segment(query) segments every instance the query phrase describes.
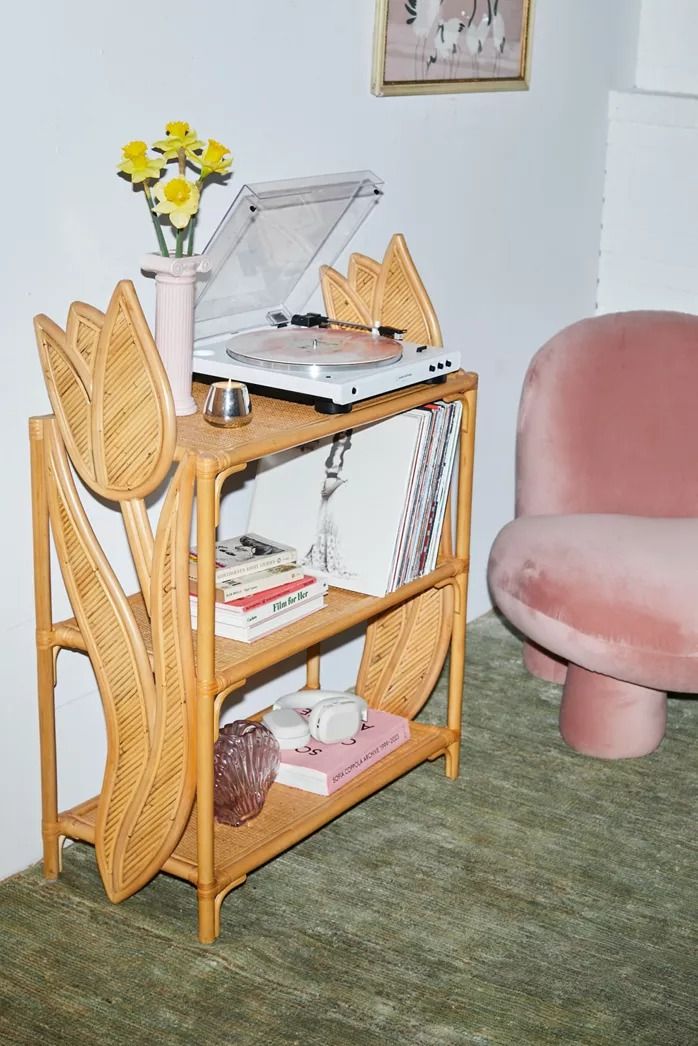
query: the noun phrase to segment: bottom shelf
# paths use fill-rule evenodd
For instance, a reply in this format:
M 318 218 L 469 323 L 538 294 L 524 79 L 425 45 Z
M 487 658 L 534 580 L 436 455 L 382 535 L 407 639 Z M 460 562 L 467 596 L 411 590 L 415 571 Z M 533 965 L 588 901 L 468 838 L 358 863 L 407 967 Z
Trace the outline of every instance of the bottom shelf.
M 237 828 L 215 823 L 214 830 L 215 876 L 217 889 L 221 890 L 278 855 L 362 800 L 423 762 L 442 754 L 457 737 L 449 728 L 411 722 L 411 739 L 328 797 L 277 784 L 273 784 L 261 814 L 247 825 Z M 164 871 L 195 884 L 197 879 L 196 805 L 174 854 L 162 865 Z M 59 815 L 59 831 L 70 838 L 94 843 L 97 797 Z

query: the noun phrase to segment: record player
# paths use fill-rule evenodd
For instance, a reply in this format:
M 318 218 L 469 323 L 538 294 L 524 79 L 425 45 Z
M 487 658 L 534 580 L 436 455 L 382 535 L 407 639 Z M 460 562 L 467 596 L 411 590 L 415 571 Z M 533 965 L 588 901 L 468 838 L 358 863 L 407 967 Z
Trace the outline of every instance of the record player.
M 194 372 L 202 375 L 230 379 L 312 401 L 321 413 L 349 412 L 354 402 L 422 382 L 438 382 L 460 367 L 460 352 L 404 341 L 399 328 L 344 323 L 319 313 L 303 311 L 318 288 L 320 265 L 332 265 L 383 195 L 382 182 L 369 170 L 348 173 L 243 186 L 204 251 L 210 270 L 200 278 L 195 304 Z

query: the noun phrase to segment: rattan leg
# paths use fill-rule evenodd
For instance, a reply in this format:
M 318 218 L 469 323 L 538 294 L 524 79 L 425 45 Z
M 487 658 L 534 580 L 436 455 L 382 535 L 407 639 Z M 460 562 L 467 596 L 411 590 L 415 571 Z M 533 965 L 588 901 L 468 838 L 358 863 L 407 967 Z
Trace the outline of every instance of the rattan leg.
M 446 776 L 454 780 L 459 774 L 461 725 L 466 645 L 467 598 L 469 574 L 467 570 L 454 578 L 455 602 L 450 652 L 447 725 L 456 733 L 458 740 L 449 747 L 446 754 Z M 465 562 L 469 562 L 472 483 L 476 405 L 476 390 L 470 390 L 464 397 L 462 414 L 459 453 L 456 541 L 456 556 Z
M 216 900 L 215 887 L 197 887 L 198 935 L 201 944 L 210 944 L 215 941 L 219 933 L 220 925 L 219 914 L 216 909 Z
M 450 649 L 447 724 L 458 736 L 458 740 L 449 746 L 445 755 L 445 771 L 448 778 L 454 780 L 459 776 L 460 750 L 460 741 L 464 676 L 466 636 L 467 574 L 460 574 L 454 580 L 456 593 Z
M 221 909 L 223 901 L 228 894 L 233 890 L 245 883 L 247 876 L 245 874 L 231 883 L 217 894 L 215 898 L 215 921 L 214 926 L 215 940 L 220 934 Z M 209 941 L 202 941 L 202 943 L 212 943 Z
M 41 419 L 31 419 L 29 428 L 32 487 L 32 518 L 38 702 L 41 772 L 43 863 L 44 876 L 48 879 L 57 879 L 60 870 L 61 856 L 58 830 L 56 736 L 55 731 L 55 651 L 52 641 L 53 626 L 52 622 L 49 517 L 46 493 L 46 464 L 43 423 Z
M 37 654 L 41 772 L 42 826 L 43 856 L 43 874 L 46 879 L 54 880 L 58 878 L 61 864 L 61 847 L 58 823 L 54 686 L 54 671 L 53 650 L 49 648 L 38 648 Z
M 320 689 L 320 676 L 321 648 L 319 644 L 309 648 L 306 655 L 306 689 L 313 690 Z

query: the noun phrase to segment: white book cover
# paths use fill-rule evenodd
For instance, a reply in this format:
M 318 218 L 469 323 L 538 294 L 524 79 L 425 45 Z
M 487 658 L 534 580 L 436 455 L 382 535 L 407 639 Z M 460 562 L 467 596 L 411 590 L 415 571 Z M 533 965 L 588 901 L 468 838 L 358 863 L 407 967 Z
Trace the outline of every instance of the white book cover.
M 387 591 L 414 460 L 423 423 L 421 412 L 414 410 L 356 430 L 348 430 L 305 446 L 264 458 L 257 469 L 248 528 L 257 533 L 271 533 L 298 550 L 298 562 L 333 586 L 382 597 Z
M 221 585 L 227 581 L 270 569 L 276 566 L 292 563 L 296 560 L 296 549 L 276 540 L 272 540 L 257 533 L 248 533 L 223 540 L 216 543 L 214 552 L 215 578 L 216 585 Z M 189 553 L 189 578 L 196 581 L 198 572 L 197 550 L 194 546 Z
M 228 618 L 223 619 L 219 615 L 215 615 L 214 631 L 217 636 L 247 643 L 281 629 L 305 617 L 322 610 L 325 605 L 324 595 L 319 595 L 314 598 L 286 610 L 282 613 L 250 625 L 241 625 L 231 624 Z M 190 608 L 192 627 L 196 630 L 197 620 L 197 604 L 195 600 L 190 602 Z

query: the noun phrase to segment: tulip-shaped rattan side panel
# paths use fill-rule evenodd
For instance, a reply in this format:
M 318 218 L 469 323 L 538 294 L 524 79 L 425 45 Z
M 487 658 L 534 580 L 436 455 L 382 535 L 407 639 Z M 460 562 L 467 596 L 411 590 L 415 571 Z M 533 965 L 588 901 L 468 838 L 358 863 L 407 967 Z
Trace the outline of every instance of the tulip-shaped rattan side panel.
M 65 332 L 44 314 L 35 317 L 34 325 L 48 394 L 70 460 L 85 483 L 98 495 L 121 503 L 125 524 L 145 601 L 149 608 L 150 564 L 152 557 L 152 534 L 143 499 L 162 482 L 173 460 L 176 438 L 176 421 L 169 383 L 131 281 L 121 281 L 116 287 L 105 314 L 84 303 L 72 303 Z
M 356 689 L 371 705 L 409 717 L 414 717 L 427 700 L 443 666 L 450 640 L 454 604 L 452 587 L 428 590 L 376 619 L 368 626 Z M 391 237 L 382 264 L 362 255 L 351 255 L 347 279 L 330 267 L 321 268 L 321 284 L 327 314 L 335 318 L 355 322 L 388 324 L 405 330 L 407 340 L 441 346 L 441 334 L 434 310 L 401 234 Z
M 170 482 L 154 538 L 143 498 L 158 488 L 172 465 L 176 436 L 174 408 L 167 378 L 132 285 L 126 281 L 117 285 L 106 314 L 78 302 L 71 307 L 65 333 L 45 315 L 35 319 L 39 352 L 55 417 L 45 420 L 45 483 L 50 523 L 66 589 L 97 679 L 107 726 L 107 761 L 97 811 L 95 838 L 98 865 L 108 897 L 117 902 L 133 894 L 157 872 L 176 846 L 191 811 L 195 788 L 193 725 L 195 683 L 187 570 L 194 482 L 194 460 L 185 456 Z M 69 460 L 91 491 L 120 505 L 151 625 L 152 661 L 130 605 L 92 529 L 74 483 Z
M 111 500 L 142 498 L 156 488 L 166 475 L 173 459 L 176 440 L 176 420 L 168 380 L 131 282 L 122 280 L 117 286 L 105 314 L 80 302 L 70 307 L 66 332 L 46 316 L 40 315 L 34 319 L 41 363 L 51 404 L 72 463 L 81 477 L 96 493 Z
M 159 521 L 153 569 L 153 607 L 154 671 L 131 607 L 95 536 L 79 498 L 55 420 L 46 421 L 47 465 L 46 487 L 51 527 L 66 588 L 97 679 L 107 727 L 107 762 L 97 810 L 96 839 L 97 861 L 107 894 L 113 902 L 123 900 L 141 887 L 159 870 L 176 845 L 191 809 L 194 792 L 193 722 L 194 674 L 184 547 L 188 548 L 193 486 L 192 462 L 182 461 L 172 481 Z M 176 565 L 184 568 L 176 578 Z

